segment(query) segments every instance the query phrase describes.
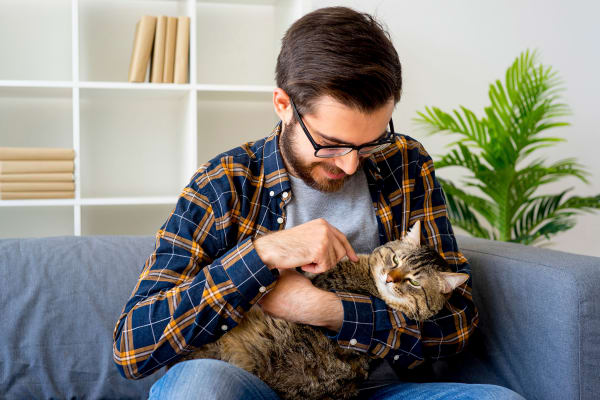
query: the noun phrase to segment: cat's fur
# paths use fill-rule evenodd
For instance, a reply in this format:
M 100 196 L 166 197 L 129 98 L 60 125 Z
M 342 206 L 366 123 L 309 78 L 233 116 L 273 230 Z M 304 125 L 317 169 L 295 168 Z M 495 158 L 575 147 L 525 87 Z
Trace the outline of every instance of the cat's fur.
M 241 323 L 216 341 L 185 355 L 176 361 L 199 358 L 211 358 L 220 359 L 247 370 L 265 382 L 284 399 L 348 399 L 356 394 L 358 382 L 367 378 L 370 358 L 366 353 L 342 348 L 334 341 L 326 337 L 322 329 L 308 325 L 293 323 L 264 314 L 259 306 L 254 306 L 245 316 Z M 418 220 L 411 230 L 403 239 L 389 242 L 377 248 L 369 255 L 359 254 L 359 262 L 342 261 L 334 268 L 324 273 L 313 276 L 313 285 L 326 290 L 332 289 L 377 296 L 383 300 L 391 307 L 406 314 L 410 318 L 421 321 L 429 318 L 441 310 L 446 300 L 446 295 L 468 279 L 468 274 L 451 273 L 447 262 L 432 248 L 420 245 L 420 223 Z M 419 287 L 412 286 L 408 279 L 419 282 Z

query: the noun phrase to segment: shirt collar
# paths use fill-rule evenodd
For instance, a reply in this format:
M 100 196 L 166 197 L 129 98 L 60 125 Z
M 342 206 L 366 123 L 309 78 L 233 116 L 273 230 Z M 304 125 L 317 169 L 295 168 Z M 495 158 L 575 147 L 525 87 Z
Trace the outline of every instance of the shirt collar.
M 370 174 L 372 178 L 373 178 L 377 181 L 378 181 L 382 180 L 381 171 L 375 159 L 374 155 L 371 155 L 366 159 L 365 164 L 365 172 L 367 172 L 367 176 Z

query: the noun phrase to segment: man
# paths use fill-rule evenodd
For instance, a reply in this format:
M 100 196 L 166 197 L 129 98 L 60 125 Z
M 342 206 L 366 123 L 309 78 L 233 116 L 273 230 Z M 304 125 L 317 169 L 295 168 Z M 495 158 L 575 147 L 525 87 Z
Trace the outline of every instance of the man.
M 382 243 L 402 237 L 417 219 L 422 221 L 422 239 L 434 246 L 456 271 L 470 273 L 469 265 L 458 249 L 446 212 L 443 193 L 435 178 L 432 160 L 418 141 L 393 132 L 392 112 L 401 95 L 401 65 L 389 36 L 371 16 L 340 7 L 315 10 L 294 23 L 284 36 L 276 70 L 277 89 L 273 93 L 273 107 L 281 120 L 270 136 L 223 153 L 201 166 L 183 190 L 173 211 L 157 233 L 155 250 L 149 258 L 114 330 L 114 360 L 124 378 L 140 379 L 167 365 L 173 366 L 152 388 L 150 398 L 277 399 L 276 395 L 264 382 L 237 367 L 215 360 L 177 361 L 183 354 L 215 340 L 237 325 L 256 302 L 269 314 L 292 321 L 323 327 L 340 346 L 368 353 L 380 362 L 361 392 L 362 398 L 433 398 L 521 398 L 513 392 L 497 386 L 425 383 L 421 384 L 400 383 L 392 369 L 401 373 L 430 359 L 450 356 L 463 350 L 479 318 L 472 300 L 470 281 L 453 291 L 444 309 L 436 316 L 420 325 L 403 314 L 387 308 L 382 299 L 350 293 L 324 291 L 313 286 L 295 267 L 316 274 L 330 269 L 345 256 L 357 261 L 356 252 L 369 252 Z

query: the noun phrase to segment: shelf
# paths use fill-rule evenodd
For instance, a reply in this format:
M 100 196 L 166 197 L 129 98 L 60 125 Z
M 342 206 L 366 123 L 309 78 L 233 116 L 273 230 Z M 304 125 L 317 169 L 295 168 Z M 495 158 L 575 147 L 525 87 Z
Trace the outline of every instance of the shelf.
M 200 92 L 237 92 L 242 93 L 246 92 L 267 93 L 272 93 L 276 87 L 273 85 L 229 85 L 207 84 L 199 84 L 194 87 Z
M 42 206 L 46 207 L 53 206 L 73 206 L 75 203 L 75 199 L 24 199 L 20 200 L 0 200 L 0 207 L 23 207 Z
M 142 90 L 185 91 L 194 88 L 189 84 L 154 83 L 141 83 L 119 82 L 84 81 L 77 84 L 77 86 L 81 88 L 104 89 L 117 89 L 138 90 Z
M 70 89 L 75 88 L 88 89 L 145 90 L 150 91 L 154 90 L 159 91 L 182 91 L 195 90 L 199 92 L 221 92 L 244 93 L 272 93 L 275 89 L 275 85 L 230 85 L 202 84 L 194 85 L 190 84 L 162 83 L 148 83 L 116 82 L 86 81 L 80 82 L 62 81 L 0 81 L 0 91 L 6 88 L 37 88 L 42 89 L 51 88 L 62 89 L 60 88 Z
M 178 199 L 178 196 L 173 196 L 169 197 L 126 197 L 100 198 L 84 198 L 78 201 L 82 206 L 95 205 L 99 206 L 104 205 L 134 205 L 132 204 L 157 205 L 161 204 L 170 205 L 175 205 Z
M 166 196 L 164 197 L 108 197 L 104 198 L 100 197 L 94 198 L 70 199 L 33 199 L 11 200 L 0 200 L 0 207 L 20 207 L 43 206 L 69 206 L 80 205 L 85 206 L 90 205 L 101 206 L 105 205 L 109 206 L 118 205 L 134 205 L 132 204 L 158 205 L 162 204 L 169 205 L 175 205 L 179 196 Z
M 196 90 L 200 92 L 237 92 L 242 93 L 247 92 L 268 93 L 272 93 L 275 88 L 275 85 L 231 85 L 209 84 L 199 84 L 195 85 L 189 84 L 149 83 L 112 82 L 110 81 L 83 81 L 79 82 L 65 81 L 4 81 L 0 80 L 0 91 L 4 88 L 72 88 L 95 89 L 117 89 L 136 90 L 181 91 Z
M 74 86 L 72 81 L 55 81 L 33 80 L 0 80 L 0 89 L 5 88 L 11 87 L 22 88 L 71 88 Z

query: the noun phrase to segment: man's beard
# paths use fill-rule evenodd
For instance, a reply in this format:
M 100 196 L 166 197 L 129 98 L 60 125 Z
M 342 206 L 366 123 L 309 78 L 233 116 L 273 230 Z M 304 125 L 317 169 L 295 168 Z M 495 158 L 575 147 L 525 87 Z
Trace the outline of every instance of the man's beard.
M 305 163 L 297 157 L 294 151 L 295 138 L 294 123 L 286 123 L 282 132 L 279 138 L 280 150 L 285 162 L 291 171 L 288 171 L 298 176 L 307 185 L 317 190 L 324 192 L 335 192 L 341 189 L 350 176 L 346 174 L 343 178 L 337 179 L 332 179 L 324 178 L 317 181 L 313 176 L 313 171 L 320 167 L 333 175 L 338 175 L 344 172 L 344 171 L 326 162 L 319 162 Z M 364 159 L 359 159 L 359 164 L 356 171 L 364 165 Z

